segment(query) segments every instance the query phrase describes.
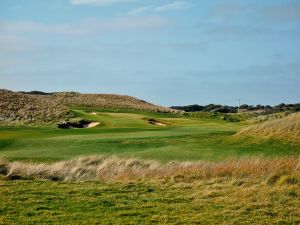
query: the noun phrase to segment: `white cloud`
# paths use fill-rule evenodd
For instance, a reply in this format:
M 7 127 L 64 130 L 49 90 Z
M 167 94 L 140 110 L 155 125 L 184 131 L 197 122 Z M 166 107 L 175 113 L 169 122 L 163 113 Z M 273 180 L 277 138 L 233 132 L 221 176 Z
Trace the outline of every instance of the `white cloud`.
M 157 11 L 167 11 L 178 10 L 182 10 L 190 8 L 191 6 L 188 2 L 184 1 L 175 1 L 175 2 L 168 4 L 163 5 L 155 8 L 154 10 Z
M 128 15 L 137 15 L 151 10 L 152 7 L 150 6 L 146 6 L 144 7 L 136 8 L 131 10 L 126 14 Z
M 175 2 L 159 6 L 147 6 L 136 8 L 133 9 L 126 13 L 126 15 L 134 16 L 139 15 L 145 13 L 151 13 L 169 11 L 182 10 L 189 9 L 191 6 L 188 2 L 184 1 L 175 1 Z
M 143 17 L 121 17 L 113 20 L 101 21 L 93 19 L 86 20 L 76 24 L 55 24 L 51 25 L 30 21 L 22 21 L 18 22 L 6 21 L 0 21 L 0 32 L 3 33 L 15 34 L 16 33 L 51 33 L 65 35 L 87 35 L 109 31 L 129 30 L 142 29 L 158 29 L 166 26 L 170 23 L 166 18 L 158 16 L 145 16 Z
M 70 0 L 71 4 L 76 5 L 86 5 L 101 6 L 113 4 L 117 3 L 132 2 L 136 0 Z

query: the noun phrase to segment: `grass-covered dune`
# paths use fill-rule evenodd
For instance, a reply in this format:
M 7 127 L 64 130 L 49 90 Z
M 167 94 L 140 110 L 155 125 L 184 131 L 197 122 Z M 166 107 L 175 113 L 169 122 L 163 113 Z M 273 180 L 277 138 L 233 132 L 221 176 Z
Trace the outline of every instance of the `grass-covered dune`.
M 64 121 L 68 121 L 75 116 L 72 113 L 71 109 L 78 108 L 100 109 L 104 111 L 137 111 L 170 112 L 178 112 L 176 110 L 161 106 L 155 105 L 139 99 L 130 96 L 110 94 L 84 94 L 73 92 L 67 92 L 45 93 L 37 91 L 31 92 L 15 92 L 3 89 L 0 89 L 0 126 L 24 126 L 47 127 L 55 127 Z
M 125 95 L 107 94 L 84 94 L 72 92 L 63 92 L 59 93 L 54 93 L 51 97 L 56 101 L 64 105 L 74 108 L 82 107 L 85 108 L 95 108 L 105 110 L 105 109 L 112 110 L 134 110 L 151 111 L 170 112 L 174 112 L 178 110 L 176 110 L 161 106 L 155 105 L 139 99 L 129 96 Z
M 41 126 L 55 126 L 55 124 L 59 123 L 72 117 L 71 113 L 69 108 L 55 101 L 48 96 L 36 95 L 27 95 L 2 89 L 0 89 L 0 126 L 29 126 L 33 124 Z
M 244 128 L 238 133 L 238 135 L 243 136 L 256 136 L 268 138 L 279 138 L 285 140 L 291 140 L 296 141 L 300 143 L 300 113 L 294 113 L 284 118 L 271 121 Z

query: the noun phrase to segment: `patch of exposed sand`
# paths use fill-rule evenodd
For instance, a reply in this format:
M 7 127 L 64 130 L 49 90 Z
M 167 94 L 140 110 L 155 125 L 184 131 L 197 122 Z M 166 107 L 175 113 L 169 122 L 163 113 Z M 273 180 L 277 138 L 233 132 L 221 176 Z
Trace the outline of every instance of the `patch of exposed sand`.
M 89 114 L 96 115 L 98 114 L 96 112 L 92 112 Z
M 86 120 L 83 120 L 83 119 L 79 121 L 67 122 L 63 122 L 62 124 L 58 124 L 58 128 L 66 129 L 81 128 L 91 128 L 96 126 L 100 124 L 100 122 L 94 122 Z
M 167 125 L 159 122 L 153 124 L 155 124 L 156 125 L 161 126 L 165 126 Z
M 161 126 L 167 126 L 167 125 L 161 122 L 154 119 L 149 119 L 148 122 L 149 124 Z
M 96 126 L 100 124 L 100 122 L 93 122 L 88 124 L 87 124 L 85 128 L 91 128 Z

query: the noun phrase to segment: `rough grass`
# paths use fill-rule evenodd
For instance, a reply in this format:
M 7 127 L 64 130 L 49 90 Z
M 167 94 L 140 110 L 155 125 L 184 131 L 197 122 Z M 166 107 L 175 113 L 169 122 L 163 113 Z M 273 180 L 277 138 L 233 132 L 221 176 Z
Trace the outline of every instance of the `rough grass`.
M 0 122 L 1 126 L 28 126 L 32 125 L 47 126 L 56 126 L 57 123 L 67 120 L 72 116 L 68 108 L 60 104 L 53 99 L 48 96 L 36 95 L 27 95 L 10 91 L 0 89 Z
M 299 224 L 300 220 L 299 203 L 299 186 L 294 184 L 278 184 L 270 185 L 256 180 L 219 178 L 187 183 L 171 181 L 166 183 L 156 182 L 124 182 L 120 183 L 84 182 L 77 182 L 25 181 L 0 181 L 0 224 L 117 224 L 216 224 L 249 225 L 255 224 L 259 225 L 268 224 Z
M 225 177 L 228 178 L 264 178 L 268 177 L 268 182 L 274 183 L 283 179 L 287 176 L 284 182 L 291 182 L 298 183 L 300 168 L 299 158 L 295 157 L 273 159 L 251 158 L 239 159 L 220 162 L 206 162 L 202 161 L 196 162 L 170 162 L 166 164 L 162 164 L 154 160 L 124 159 L 112 156 L 90 156 L 52 163 L 7 162 L 2 160 L 0 164 L 0 171 L 3 175 L 3 180 L 9 180 L 20 179 L 74 181 L 109 181 L 164 180 L 172 179 L 190 182 L 196 180 Z
M 261 124 L 256 125 L 245 128 L 244 128 L 236 135 L 243 136 L 249 136 L 266 137 L 268 138 L 273 137 L 282 139 L 287 140 L 291 140 L 295 141 L 300 142 L 300 113 L 294 113 L 284 118 L 266 122 Z
M 106 109 L 129 110 L 142 110 L 151 111 L 170 112 L 174 112 L 178 111 L 166 107 L 155 105 L 139 99 L 129 96 L 125 95 L 107 94 L 83 94 L 71 92 L 65 92 L 57 93 L 52 96 L 56 101 L 64 105 L 69 106 L 73 108 L 81 107 L 90 108 Z
M 49 164 L 40 164 L 2 161 L 0 169 L 2 176 L 0 180 L 0 224 L 7 224 L 233 224 L 299 224 L 300 213 L 299 208 L 300 201 L 299 170 L 299 158 L 283 158 L 270 160 L 255 158 L 234 160 L 216 163 L 200 162 L 174 162 L 166 164 L 161 164 L 155 161 L 149 161 L 134 159 L 122 159 L 114 157 L 95 157 L 81 158 Z
M 129 96 L 109 94 L 83 94 L 72 92 L 66 92 L 47 94 L 48 95 L 42 94 L 22 93 L 1 89 L 0 90 L 0 126 L 55 126 L 59 123 L 69 120 L 73 116 L 69 107 L 74 107 L 95 108 L 103 110 L 107 109 L 114 110 L 127 110 L 167 112 L 176 112 L 178 111 L 169 108 L 152 104 Z

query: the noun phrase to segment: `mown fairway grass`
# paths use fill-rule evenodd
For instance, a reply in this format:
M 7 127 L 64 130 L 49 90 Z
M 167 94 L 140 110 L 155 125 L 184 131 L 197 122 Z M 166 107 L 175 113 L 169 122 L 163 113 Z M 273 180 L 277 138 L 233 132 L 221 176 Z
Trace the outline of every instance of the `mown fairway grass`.
M 72 158 L 79 155 L 112 154 L 127 157 L 134 157 L 156 159 L 165 162 L 172 160 L 221 160 L 243 156 L 271 156 L 296 155 L 300 153 L 300 145 L 294 142 L 282 141 L 274 139 L 264 139 L 244 137 L 238 137 L 232 136 L 245 125 L 220 121 L 207 120 L 203 120 L 195 118 L 186 118 L 170 114 L 148 113 L 130 113 L 98 112 L 96 116 L 83 110 L 74 110 L 77 116 L 83 118 L 101 122 L 100 126 L 88 129 L 69 129 L 65 130 L 50 128 L 0 128 L 0 157 L 4 157 L 10 160 L 52 161 Z M 168 125 L 168 126 L 151 125 L 146 121 L 151 118 L 154 118 Z

